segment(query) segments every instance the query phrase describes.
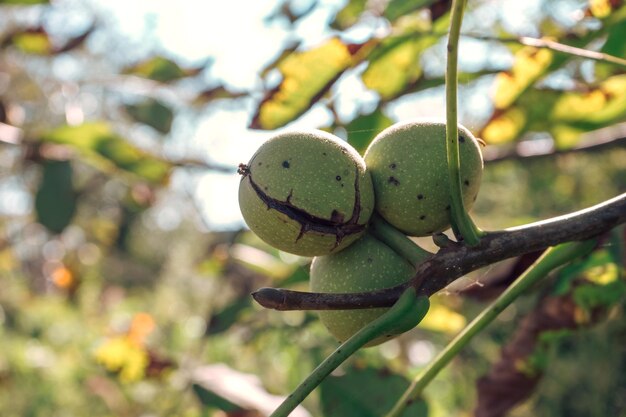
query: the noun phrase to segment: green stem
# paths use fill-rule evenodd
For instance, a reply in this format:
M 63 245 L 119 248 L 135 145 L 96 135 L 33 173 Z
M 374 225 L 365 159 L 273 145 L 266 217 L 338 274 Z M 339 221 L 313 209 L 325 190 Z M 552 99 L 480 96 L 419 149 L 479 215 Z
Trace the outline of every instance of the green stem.
M 488 307 L 484 310 L 458 335 L 437 356 L 416 378 L 391 410 L 385 417 L 399 417 L 408 404 L 421 396 L 424 389 L 447 364 L 458 354 L 460 350 L 468 344 L 471 339 L 489 324 L 507 307 L 523 293 L 553 270 L 578 257 L 585 255 L 594 248 L 596 241 L 593 239 L 582 242 L 569 242 L 547 249 L 541 257 L 530 267 Z
M 374 213 L 370 225 L 370 231 L 374 237 L 383 242 L 410 263 L 415 266 L 419 265 L 433 254 L 423 249 L 400 231 L 386 222 L 383 218 Z
M 482 232 L 473 222 L 466 210 L 463 201 L 460 168 L 460 160 L 458 139 L 457 98 L 457 91 L 458 51 L 460 32 L 463 16 L 465 0 L 453 0 L 450 28 L 447 48 L 448 52 L 445 84 L 446 88 L 446 139 L 447 159 L 450 183 L 451 211 L 453 223 L 459 231 L 467 245 L 474 246 L 478 244 Z
M 402 328 L 398 331 L 404 331 L 417 325 L 425 315 L 429 306 L 428 298 L 423 296 L 416 296 L 415 288 L 408 288 L 394 305 L 384 314 L 364 327 L 343 343 L 319 365 L 269 417 L 286 417 L 336 368 L 360 348 L 372 340 L 384 334 L 398 330 L 398 325 Z

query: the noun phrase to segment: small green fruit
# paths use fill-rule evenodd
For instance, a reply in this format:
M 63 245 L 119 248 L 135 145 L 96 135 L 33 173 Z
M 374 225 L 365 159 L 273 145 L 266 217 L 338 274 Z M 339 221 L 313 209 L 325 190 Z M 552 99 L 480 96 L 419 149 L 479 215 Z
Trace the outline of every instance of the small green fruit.
M 297 131 L 280 134 L 265 142 L 253 156 L 247 165 L 241 165 L 239 172 L 243 175 L 239 189 L 239 205 L 244 218 L 251 230 L 267 243 L 283 251 L 304 256 L 324 255 L 341 250 L 356 240 L 364 232 L 374 207 L 374 194 L 371 178 L 361 157 L 352 147 L 334 135 L 321 131 Z
M 413 266 L 385 244 L 367 233 L 360 239 L 349 247 L 338 253 L 326 256 L 316 257 L 312 261 L 310 273 L 310 286 L 312 291 L 330 293 L 364 292 L 391 287 L 407 281 L 411 278 L 415 271 Z M 360 329 L 386 312 L 388 308 L 369 309 L 320 311 L 319 315 L 322 322 L 332 335 L 341 342 L 346 340 Z M 387 340 L 396 334 L 379 337 L 370 342 L 365 346 L 374 346 Z
M 445 123 L 426 121 L 411 121 L 396 124 L 384 130 L 377 135 L 368 148 L 364 157 L 374 185 L 376 200 L 376 210 L 386 220 L 398 229 L 411 236 L 425 236 L 448 229 L 451 223 L 450 214 L 449 179 L 445 138 Z M 460 168 L 463 198 L 466 209 L 470 209 L 476 198 L 479 189 L 483 167 L 483 162 L 479 144 L 475 137 L 465 128 L 459 125 L 459 138 Z

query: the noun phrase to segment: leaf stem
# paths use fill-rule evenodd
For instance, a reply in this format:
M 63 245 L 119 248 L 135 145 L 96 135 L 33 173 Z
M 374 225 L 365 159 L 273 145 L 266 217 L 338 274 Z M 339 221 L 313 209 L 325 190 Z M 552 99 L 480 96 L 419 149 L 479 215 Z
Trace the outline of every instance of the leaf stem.
M 381 316 L 364 327 L 343 343 L 316 368 L 269 417 L 286 417 L 336 368 L 360 348 L 372 340 L 388 332 L 395 330 L 400 322 L 405 327 L 413 327 L 418 324 L 425 315 L 430 304 L 427 297 L 417 296 L 414 288 L 408 288 L 390 309 Z
M 386 222 L 383 218 L 374 213 L 370 225 L 370 231 L 374 237 L 383 242 L 415 267 L 420 264 L 433 254 L 423 249 L 400 231 Z
M 446 143 L 451 202 L 451 212 L 453 224 L 459 232 L 465 242 L 470 246 L 478 245 L 482 231 L 475 225 L 465 208 L 463 201 L 460 168 L 460 160 L 458 139 L 457 100 L 457 92 L 458 50 L 460 33 L 464 10 L 465 0 L 454 0 L 452 6 L 452 13 L 447 48 L 447 63 L 445 84 L 446 88 Z
M 523 293 L 553 270 L 578 257 L 583 256 L 591 251 L 596 246 L 596 240 L 592 239 L 581 242 L 571 242 L 548 248 L 540 258 L 511 284 L 495 301 L 478 315 L 461 333 L 456 336 L 422 372 L 418 375 L 393 408 L 385 417 L 399 417 L 408 404 L 420 396 L 425 388 L 446 365 L 468 344 L 471 339 L 489 324 L 507 307 Z

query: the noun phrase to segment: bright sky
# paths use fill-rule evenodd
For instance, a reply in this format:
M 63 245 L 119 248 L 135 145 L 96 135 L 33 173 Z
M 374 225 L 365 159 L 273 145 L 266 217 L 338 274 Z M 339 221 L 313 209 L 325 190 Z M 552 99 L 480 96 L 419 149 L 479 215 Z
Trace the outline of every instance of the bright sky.
M 275 0 L 239 0 L 215 1 L 179 0 L 175 2 L 168 0 L 96 0 L 103 9 L 109 10 L 119 25 L 119 30 L 131 38 L 140 38 L 147 33 L 157 38 L 162 47 L 175 55 L 191 61 L 203 61 L 210 56 L 215 58 L 211 73 L 240 88 L 253 88 L 257 84 L 256 71 L 260 68 L 279 51 L 280 47 L 290 36 L 286 27 L 279 22 L 268 24 L 264 19 L 280 4 Z M 326 35 L 324 22 L 330 12 L 338 7 L 342 0 L 328 0 L 320 3 L 328 3 L 328 7 L 318 7 L 319 11 L 307 19 L 306 27 L 298 28 L 296 35 L 306 32 L 306 37 L 314 43 Z M 309 3 L 305 0 L 300 3 Z
M 169 55 L 191 64 L 202 62 L 210 57 L 214 60 L 210 68 L 210 74 L 232 88 L 262 91 L 258 72 L 281 51 L 281 46 L 292 38 L 306 34 L 307 41 L 315 44 L 328 35 L 325 31 L 325 22 L 342 1 L 322 1 L 316 12 L 307 18 L 306 23 L 297 27 L 295 33 L 279 21 L 268 24 L 265 18 L 272 13 L 278 3 L 274 0 L 241 0 L 215 1 L 180 0 L 176 2 L 169 0 L 94 0 L 117 22 L 119 31 L 133 41 L 139 41 L 147 37 L 156 38 L 160 47 Z M 196 124 L 191 147 L 199 153 L 195 157 L 207 157 L 222 164 L 236 166 L 241 162 L 247 162 L 253 153 L 272 133 L 248 130 L 252 108 L 217 107 L 209 110 L 204 118 L 193 120 Z M 228 227 L 242 223 L 237 200 L 239 176 L 234 174 L 203 173 L 197 180 L 197 186 L 192 192 L 208 224 L 214 228 Z M 314 110 L 290 126 L 311 128 L 325 124 L 328 119 L 326 111 Z M 174 177 L 174 184 L 189 184 L 189 176 Z M 307 8 L 308 0 L 302 0 L 300 5 Z
M 214 58 L 209 74 L 232 88 L 263 91 L 257 72 L 279 52 L 283 43 L 293 38 L 306 39 L 306 44 L 315 45 L 327 36 L 326 23 L 337 9 L 343 4 L 344 0 L 320 0 L 314 12 L 293 30 L 279 20 L 269 25 L 265 18 L 280 4 L 275 0 L 177 0 L 92 0 L 118 23 L 120 33 L 134 42 L 156 39 L 156 48 L 189 64 L 204 62 L 208 57 Z M 184 140 L 197 158 L 206 157 L 214 161 L 234 166 L 241 162 L 246 162 L 258 146 L 273 133 L 247 130 L 253 109 L 249 107 L 239 108 L 213 106 L 199 119 L 193 119 L 192 140 Z M 237 202 L 238 175 L 204 173 L 197 181 L 197 186 L 192 192 L 207 222 L 213 228 L 240 225 L 242 221 Z M 499 0 L 491 3 L 486 1 L 486 6 L 513 12 L 502 18 L 512 31 L 529 25 L 527 19 L 534 19 L 539 11 L 540 0 L 521 2 L 513 0 Z M 353 103 L 363 99 L 364 89 L 356 76 L 342 83 L 339 96 L 348 115 L 356 109 Z M 444 101 L 440 93 L 426 95 L 418 106 L 424 117 L 444 117 Z M 308 128 L 325 125 L 329 119 L 326 111 L 319 106 L 288 126 Z M 415 100 L 401 100 L 389 110 L 399 121 L 416 115 Z M 472 106 L 488 106 L 488 97 L 484 94 L 467 98 Z M 482 46 L 474 45 L 474 58 L 493 55 Z M 190 182 L 188 176 L 173 180 L 182 184 Z M 300 0 L 300 7 L 307 8 L 311 0 Z M 464 59 L 467 66 L 472 66 L 472 55 Z M 465 49 L 472 48 L 468 43 Z

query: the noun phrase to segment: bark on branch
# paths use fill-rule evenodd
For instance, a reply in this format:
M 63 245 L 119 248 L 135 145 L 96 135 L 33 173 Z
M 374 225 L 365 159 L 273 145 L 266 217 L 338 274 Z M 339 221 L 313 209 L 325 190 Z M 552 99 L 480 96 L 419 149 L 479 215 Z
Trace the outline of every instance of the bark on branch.
M 510 146 L 488 146 L 483 151 L 483 156 L 485 163 L 495 163 L 510 160 L 523 160 L 543 158 L 551 158 L 556 156 L 580 152 L 600 152 L 615 147 L 623 147 L 626 143 L 626 135 L 617 136 L 601 135 L 596 135 L 580 141 L 578 145 L 568 149 L 555 149 L 555 145 L 553 139 L 535 140 L 530 140 L 518 142 Z
M 313 310 L 358 309 L 391 306 L 408 286 L 418 286 L 418 293 L 429 296 L 439 291 L 455 280 L 472 271 L 496 262 L 571 241 L 585 240 L 602 234 L 621 224 L 626 223 L 626 192 L 610 200 L 586 209 L 551 219 L 501 231 L 487 233 L 477 246 L 469 247 L 459 244 L 454 244 L 441 250 L 423 263 L 419 265 L 413 278 L 406 283 L 390 288 L 371 292 L 336 294 L 303 292 L 271 288 L 262 288 L 252 294 L 255 300 L 264 307 L 279 310 Z

